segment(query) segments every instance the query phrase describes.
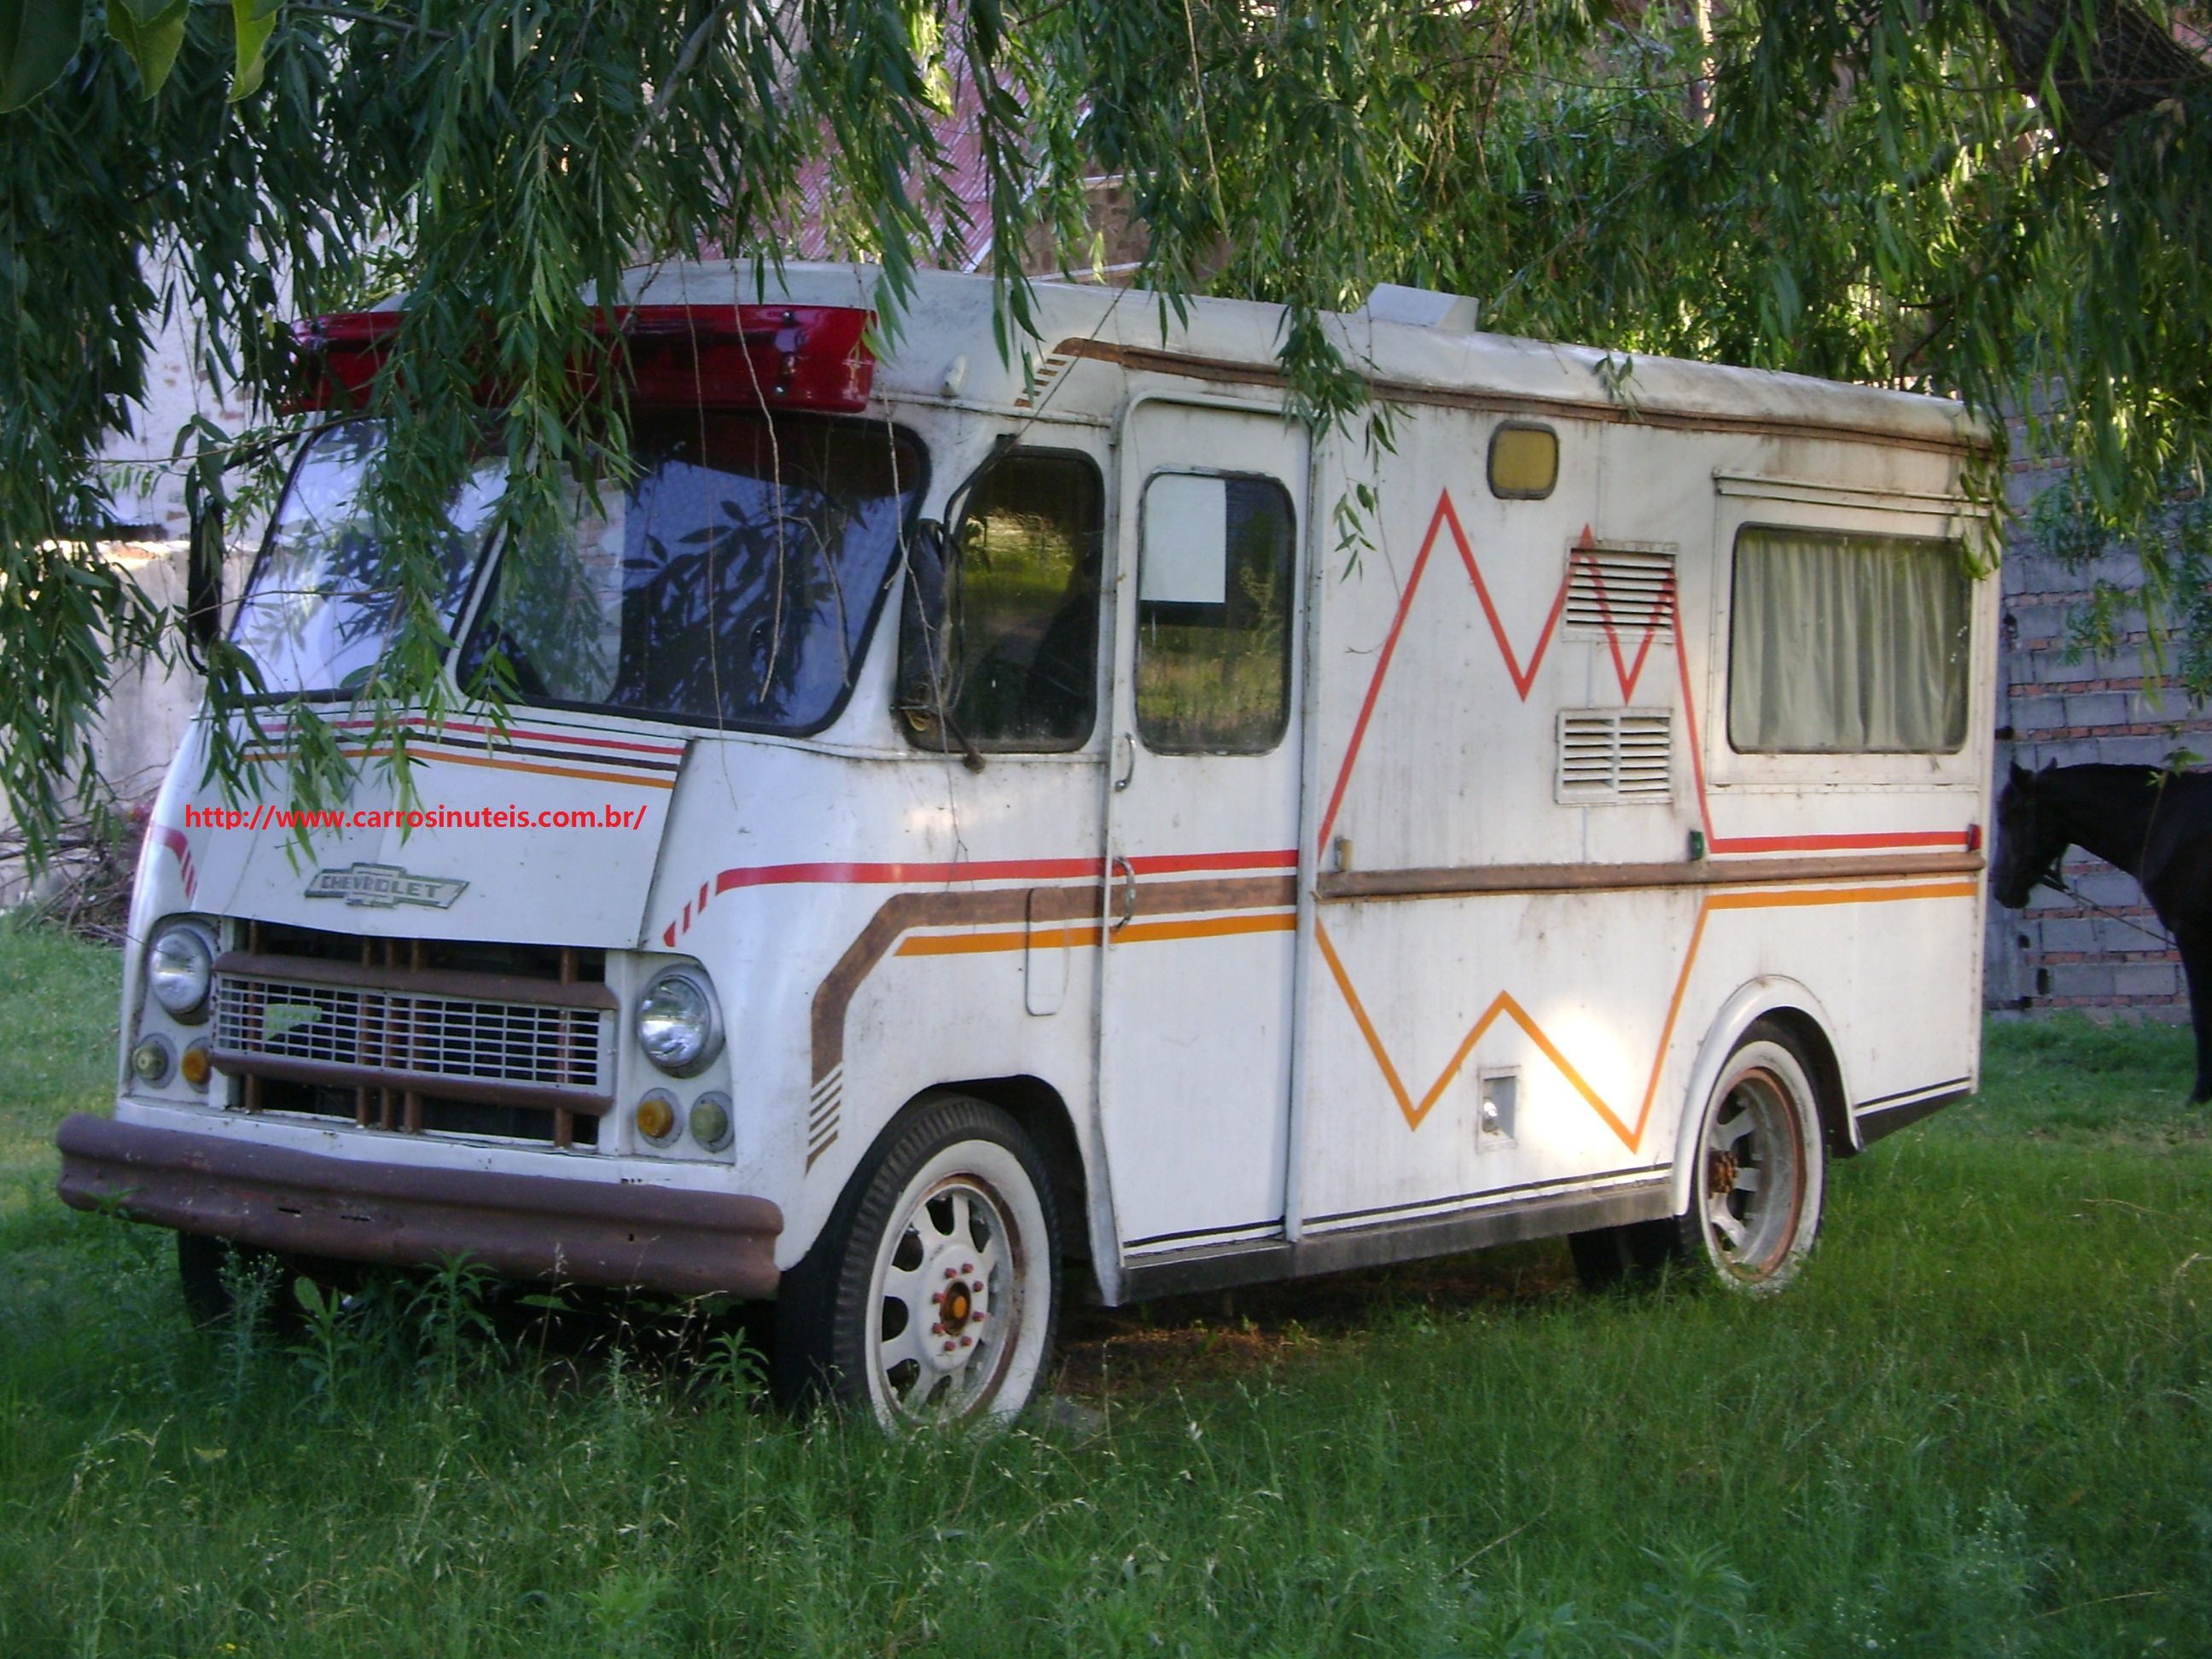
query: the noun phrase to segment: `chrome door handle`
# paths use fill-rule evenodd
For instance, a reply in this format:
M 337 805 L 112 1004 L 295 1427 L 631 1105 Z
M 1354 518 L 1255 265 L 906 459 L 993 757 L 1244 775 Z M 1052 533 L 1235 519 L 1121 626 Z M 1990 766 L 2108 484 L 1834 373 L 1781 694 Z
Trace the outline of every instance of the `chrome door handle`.
M 1133 781 L 1136 764 L 1137 747 L 1133 734 L 1117 733 L 1115 741 L 1116 744 L 1127 744 L 1127 763 L 1112 784 L 1113 790 L 1117 793 L 1125 791 Z
M 1117 932 L 1134 918 L 1137 906 L 1136 873 L 1131 862 L 1124 857 L 1115 855 L 1110 863 L 1122 872 L 1120 912 L 1109 930 Z

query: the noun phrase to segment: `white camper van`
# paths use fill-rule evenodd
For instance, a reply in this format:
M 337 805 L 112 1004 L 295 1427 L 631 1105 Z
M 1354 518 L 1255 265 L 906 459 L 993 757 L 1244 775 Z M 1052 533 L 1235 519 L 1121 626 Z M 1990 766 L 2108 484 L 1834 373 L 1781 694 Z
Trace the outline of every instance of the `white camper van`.
M 115 1115 L 66 1122 L 62 1195 L 177 1229 L 187 1290 L 216 1295 L 219 1241 L 292 1261 L 422 1264 L 462 1254 L 512 1277 L 775 1301 L 775 1373 L 787 1391 L 825 1385 L 883 1418 L 1017 1411 L 1042 1385 L 1063 1297 L 1115 1303 L 1565 1234 L 1593 1274 L 1678 1253 L 1734 1286 L 1778 1286 L 1814 1241 L 1830 1164 L 1975 1086 L 1994 591 L 1970 574 L 1984 524 L 1963 486 L 1987 441 L 1956 404 L 1772 374 L 1600 353 L 1463 331 L 1443 299 L 1398 290 L 1329 327 L 1398 416 L 1394 453 L 1285 419 L 1276 308 L 1064 287 L 1039 291 L 1042 345 L 1010 367 L 996 351 L 988 282 L 927 276 L 888 356 L 872 354 L 872 270 L 793 266 L 763 301 L 750 267 L 690 265 L 641 274 L 630 297 L 635 484 L 579 501 L 566 547 L 528 562 L 483 535 L 495 466 L 457 498 L 444 556 L 458 679 L 496 659 L 518 692 L 507 721 L 417 723 L 408 746 L 422 812 L 410 828 L 375 764 L 302 860 L 282 823 L 282 725 L 263 750 L 265 799 L 234 811 L 204 779 L 206 718 L 171 770 L 137 881 Z M 338 728 L 390 626 L 360 483 L 381 439 L 371 422 L 334 419 L 305 442 L 232 629 L 272 691 L 319 701 Z M 318 325 L 327 389 L 362 384 L 393 319 L 383 313 Z

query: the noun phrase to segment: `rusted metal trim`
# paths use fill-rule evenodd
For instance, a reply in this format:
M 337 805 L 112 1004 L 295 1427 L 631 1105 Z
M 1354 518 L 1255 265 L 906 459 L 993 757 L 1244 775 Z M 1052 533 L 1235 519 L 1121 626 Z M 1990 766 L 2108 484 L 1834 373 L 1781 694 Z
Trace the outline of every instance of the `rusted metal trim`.
M 779 1282 L 773 1248 L 784 1224 L 780 1207 L 764 1198 L 645 1185 L 361 1161 L 76 1114 L 65 1120 L 55 1138 L 64 1157 L 58 1195 L 79 1210 L 115 1206 L 132 1218 L 282 1251 L 400 1266 L 423 1266 L 464 1255 L 507 1277 L 648 1289 L 671 1294 L 770 1297 Z
M 1705 433 L 1718 432 L 1861 442 L 1964 457 L 1992 451 L 1991 442 L 1970 437 L 1945 440 L 1916 434 L 1900 434 L 1882 427 L 1835 421 L 1806 422 L 1666 409 L 1639 402 L 1632 407 L 1500 392 L 1462 390 L 1370 376 L 1365 382 L 1377 400 L 1507 414 L 1540 415 L 1556 419 Z M 1216 382 L 1285 390 L 1289 380 L 1281 370 L 1249 362 L 1080 338 L 1069 338 L 1054 348 L 1056 352 L 1114 363 L 1127 370 L 1152 372 Z
M 385 1092 L 382 1127 L 392 1128 L 392 1097 L 396 1094 L 419 1093 L 493 1104 L 604 1116 L 613 1106 L 613 1095 L 527 1084 L 225 1049 L 211 1049 L 210 1060 L 216 1069 L 228 1075 L 295 1081 L 345 1088 L 371 1088 Z
M 352 989 L 434 995 L 477 1000 L 515 1002 L 608 1012 L 620 1006 L 616 994 L 602 982 L 568 983 L 523 976 L 459 970 L 363 965 L 319 958 L 232 951 L 217 957 L 213 967 L 218 975 L 325 984 Z
M 1967 1097 L 1973 1091 L 1963 1079 L 1954 1085 L 1939 1085 L 1936 1091 L 1917 1099 L 1854 1109 L 1852 1115 L 1861 1149 Z
M 1985 860 L 1979 853 L 1940 854 L 1632 864 L 1572 864 L 1433 867 L 1323 874 L 1316 879 L 1316 895 L 1325 902 L 1480 895 L 1741 886 L 1877 878 L 1974 874 L 1984 869 Z
M 1650 1180 L 1591 1193 L 1556 1194 L 1445 1215 L 1301 1237 L 1296 1243 L 1278 1239 L 1200 1249 L 1162 1257 L 1124 1262 L 1123 1300 L 1136 1300 L 1394 1263 L 1639 1221 L 1665 1218 L 1673 1213 L 1669 1179 L 1662 1173 Z

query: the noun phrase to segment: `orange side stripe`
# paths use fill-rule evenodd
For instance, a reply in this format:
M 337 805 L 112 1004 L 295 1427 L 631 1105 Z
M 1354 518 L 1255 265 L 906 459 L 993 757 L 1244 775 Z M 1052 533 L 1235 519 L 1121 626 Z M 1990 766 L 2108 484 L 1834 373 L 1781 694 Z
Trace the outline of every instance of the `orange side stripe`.
M 1000 931 L 957 934 L 913 935 L 902 941 L 895 954 L 916 957 L 995 953 L 1023 950 L 1033 942 L 1040 947 L 1096 945 L 1099 934 L 1097 924 L 1073 927 L 1041 928 L 1033 935 L 1019 931 Z
M 1845 903 L 1874 903 L 1917 899 L 1973 896 L 1978 890 L 1972 879 L 1903 885 L 1771 891 L 1748 890 L 1717 893 L 1707 899 L 1708 908 L 1719 909 L 1787 908 Z
M 1416 1109 L 1382 1042 L 1351 982 L 1349 975 L 1326 930 L 1316 919 L 1315 937 L 1318 946 L 1366 1042 L 1410 1127 L 1418 1127 L 1422 1109 Z
M 667 791 L 674 788 L 673 778 L 653 778 L 633 773 L 610 772 L 529 763 L 501 761 L 487 757 L 471 757 L 443 752 L 428 752 L 424 758 L 437 762 L 588 781 L 603 781 Z
M 1032 933 L 1019 929 L 958 934 L 917 934 L 904 939 L 896 953 L 903 957 L 991 953 L 1021 950 L 1033 945 L 1042 948 L 1094 945 L 1100 942 L 1100 927 L 1095 924 L 1041 928 Z M 1114 945 L 1197 938 L 1294 931 L 1295 913 L 1285 913 L 1224 916 L 1198 921 L 1133 922 L 1110 934 Z
M 1645 1090 L 1633 1124 L 1625 1122 L 1575 1069 L 1571 1061 L 1511 995 L 1502 990 L 1469 1029 L 1438 1078 L 1417 1104 L 1413 1102 L 1325 927 L 1316 919 L 1316 939 L 1340 990 L 1410 1129 L 1419 1127 L 1500 1013 L 1509 1016 L 1632 1152 L 1638 1150 L 1651 1115 L 1661 1077 L 1705 934 L 1707 916 L 1714 910 L 1775 908 L 1976 896 L 1979 885 L 1971 880 L 1824 889 L 1720 891 L 1705 895 L 1699 904 L 1685 956 L 1672 991 Z
M 635 772 L 614 772 L 499 759 L 485 757 L 469 757 L 410 746 L 407 753 L 410 761 L 438 762 L 597 781 L 611 782 L 662 790 L 672 790 L 675 780 L 642 775 Z M 340 748 L 339 754 L 349 760 L 390 758 L 391 749 Z M 288 761 L 295 757 L 289 750 L 263 750 L 244 757 L 246 763 L 257 764 Z

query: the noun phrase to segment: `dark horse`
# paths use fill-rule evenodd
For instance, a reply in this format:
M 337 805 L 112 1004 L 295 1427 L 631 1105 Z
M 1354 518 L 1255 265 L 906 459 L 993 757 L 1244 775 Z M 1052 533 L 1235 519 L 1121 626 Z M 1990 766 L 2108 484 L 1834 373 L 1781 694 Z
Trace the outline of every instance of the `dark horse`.
M 2060 887 L 2059 864 L 2068 845 L 2076 845 L 2136 878 L 2148 902 L 2179 946 L 2190 995 L 2198 1067 L 2191 1102 L 2212 1100 L 2212 774 L 2176 772 L 2144 765 L 2082 764 L 2030 772 L 2014 763 L 1997 806 L 1997 842 L 1990 890 L 2001 905 L 2021 908 L 2038 884 Z

